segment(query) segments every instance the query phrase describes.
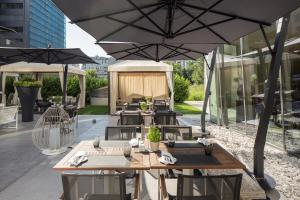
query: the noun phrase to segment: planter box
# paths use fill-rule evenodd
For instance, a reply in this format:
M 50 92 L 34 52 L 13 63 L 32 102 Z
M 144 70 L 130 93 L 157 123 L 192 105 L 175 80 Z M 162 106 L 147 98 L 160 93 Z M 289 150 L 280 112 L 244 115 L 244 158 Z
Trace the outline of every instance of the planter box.
M 29 122 L 33 121 L 33 109 L 35 102 L 36 101 L 39 88 L 37 87 L 21 87 L 19 86 L 15 88 L 17 88 L 18 94 L 20 101 L 22 109 L 22 121 L 25 122 Z

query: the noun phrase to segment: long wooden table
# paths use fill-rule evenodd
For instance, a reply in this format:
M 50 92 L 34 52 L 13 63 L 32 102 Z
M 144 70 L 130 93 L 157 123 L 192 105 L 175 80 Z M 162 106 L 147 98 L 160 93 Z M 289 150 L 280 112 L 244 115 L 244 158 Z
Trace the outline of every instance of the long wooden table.
M 155 114 L 155 112 L 153 111 L 145 111 L 147 112 L 143 111 L 125 111 L 125 113 L 135 113 L 140 112 L 142 116 L 146 117 L 147 116 L 153 117 Z M 116 113 L 110 114 L 113 116 L 120 116 L 120 113 L 124 111 L 121 110 L 119 111 L 114 112 Z M 176 112 L 176 116 L 183 116 L 183 114 L 179 112 Z
M 124 157 L 122 148 L 124 143 L 129 141 L 100 141 L 101 148 L 93 148 L 93 140 L 88 141 L 82 141 L 71 151 L 61 160 L 52 168 L 57 171 L 74 170 L 146 170 L 150 169 L 149 154 L 145 154 L 137 152 L 137 149 L 133 148 L 130 159 Z M 78 151 L 85 151 L 88 157 L 88 161 L 78 166 L 70 166 L 69 161 Z
M 184 141 L 180 142 L 176 141 L 183 144 L 181 146 L 187 145 L 187 147 L 169 148 L 165 142 L 160 142 L 159 147 L 160 151 L 165 151 L 171 153 L 176 159 L 176 155 L 178 162 L 173 165 L 167 165 L 160 163 L 158 159 L 161 155 L 158 153 L 150 153 L 150 168 L 153 169 L 246 169 L 246 166 L 234 157 L 217 143 L 213 143 L 213 151 L 211 156 L 206 156 L 204 152 L 204 147 L 200 143 L 198 148 L 197 146 L 192 147 L 188 147 L 190 142 L 191 145 L 196 141 Z M 188 156 L 189 157 L 194 159 L 193 160 L 189 160 Z
M 57 171 L 74 170 L 127 170 L 143 170 L 156 169 L 160 177 L 160 170 L 169 169 L 181 169 L 185 170 L 200 169 L 246 169 L 245 165 L 243 164 L 218 144 L 214 143 L 213 151 L 211 156 L 206 156 L 204 153 L 204 147 L 193 141 L 181 141 L 183 142 L 176 141 L 175 148 L 168 148 L 165 142 L 160 142 L 159 149 L 170 153 L 175 157 L 177 157 L 178 162 L 173 165 L 166 165 L 159 162 L 160 154 L 152 152 L 150 153 L 139 153 L 137 148 L 132 148 L 131 158 L 124 158 L 122 149 L 124 143 L 129 141 L 100 141 L 101 148 L 93 148 L 93 141 L 82 141 L 60 161 L 52 168 Z M 79 151 L 87 151 L 88 161 L 77 167 L 75 166 L 70 166 L 69 160 Z M 158 177 L 158 196 L 160 199 L 160 180 Z M 149 142 L 145 140 L 145 146 L 149 148 Z M 185 142 L 189 147 L 184 147 Z M 181 146 L 176 147 L 180 142 Z M 192 144 L 192 146 L 188 145 Z

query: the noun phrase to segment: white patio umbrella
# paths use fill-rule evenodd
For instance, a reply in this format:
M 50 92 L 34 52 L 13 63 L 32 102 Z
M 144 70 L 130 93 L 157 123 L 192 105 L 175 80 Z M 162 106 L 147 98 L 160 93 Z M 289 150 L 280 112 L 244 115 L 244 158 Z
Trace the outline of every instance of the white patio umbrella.
M 199 58 L 199 57 L 212 51 L 215 46 L 214 44 L 182 44 L 157 44 L 159 43 L 151 44 L 129 43 L 123 43 L 103 42 L 98 44 L 105 50 L 107 54 L 119 60 L 152 60 L 156 61 L 167 60 L 195 60 Z M 198 51 L 199 48 L 203 51 Z
M 98 42 L 102 41 L 151 43 L 182 44 L 193 43 L 212 44 L 229 43 L 260 28 L 261 25 L 269 25 L 280 17 L 286 15 L 300 6 L 300 0 L 222 0 L 149 0 L 145 1 L 135 0 L 91 0 L 87 1 L 83 0 L 52 0 L 68 17 L 74 23 L 93 36 Z

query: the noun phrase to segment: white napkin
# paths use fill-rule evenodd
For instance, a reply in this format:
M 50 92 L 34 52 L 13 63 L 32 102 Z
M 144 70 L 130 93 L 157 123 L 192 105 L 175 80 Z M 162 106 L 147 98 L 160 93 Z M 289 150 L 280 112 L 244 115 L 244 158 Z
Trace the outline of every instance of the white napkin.
M 69 160 L 68 164 L 69 162 L 70 166 L 77 166 L 84 162 L 88 160 L 87 153 L 84 151 L 79 151 Z
M 177 161 L 177 159 L 170 154 L 170 153 L 162 151 L 161 153 L 161 157 L 159 159 L 160 162 L 164 164 L 175 164 Z
M 131 146 L 132 147 L 138 146 L 139 142 L 139 140 L 135 138 L 134 138 L 130 140 L 129 143 Z
M 197 142 L 202 144 L 206 146 L 210 144 L 210 142 L 204 138 L 199 138 L 198 137 Z

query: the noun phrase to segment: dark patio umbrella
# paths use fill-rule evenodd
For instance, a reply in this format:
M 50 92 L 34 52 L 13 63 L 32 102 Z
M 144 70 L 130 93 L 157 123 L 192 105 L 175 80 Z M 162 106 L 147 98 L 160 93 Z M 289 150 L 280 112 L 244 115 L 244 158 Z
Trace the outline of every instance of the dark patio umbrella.
M 212 51 L 215 45 L 213 44 L 179 44 L 181 45 L 175 44 L 151 44 L 129 43 L 117 43 L 103 42 L 98 44 L 105 50 L 107 54 L 119 60 L 146 60 L 144 59 L 157 61 L 166 60 L 195 60 L 201 56 L 208 53 Z M 202 51 L 197 50 L 201 49 Z
M 68 64 L 77 64 L 92 63 L 96 63 L 92 59 L 85 54 L 78 48 L 67 48 L 63 49 L 63 48 L 59 49 L 55 48 L 10 48 L 0 47 L 0 63 L 2 62 L 7 63 L 11 63 L 23 61 L 30 63 L 36 63 L 57 64 L 65 64 L 64 72 L 63 95 L 62 103 L 65 104 L 66 92 L 67 79 L 68 69 Z
M 145 1 L 135 0 L 111 0 L 107 1 L 93 0 L 86 1 L 82 0 L 52 0 L 70 19 L 74 23 L 93 36 L 98 42 L 103 41 L 124 42 L 181 44 L 194 43 L 212 43 L 216 44 L 225 43 L 229 43 L 260 28 L 260 25 L 269 25 L 282 16 L 289 13 L 300 6 L 300 0 L 253 0 L 249 1 L 245 0 L 149 0 Z

